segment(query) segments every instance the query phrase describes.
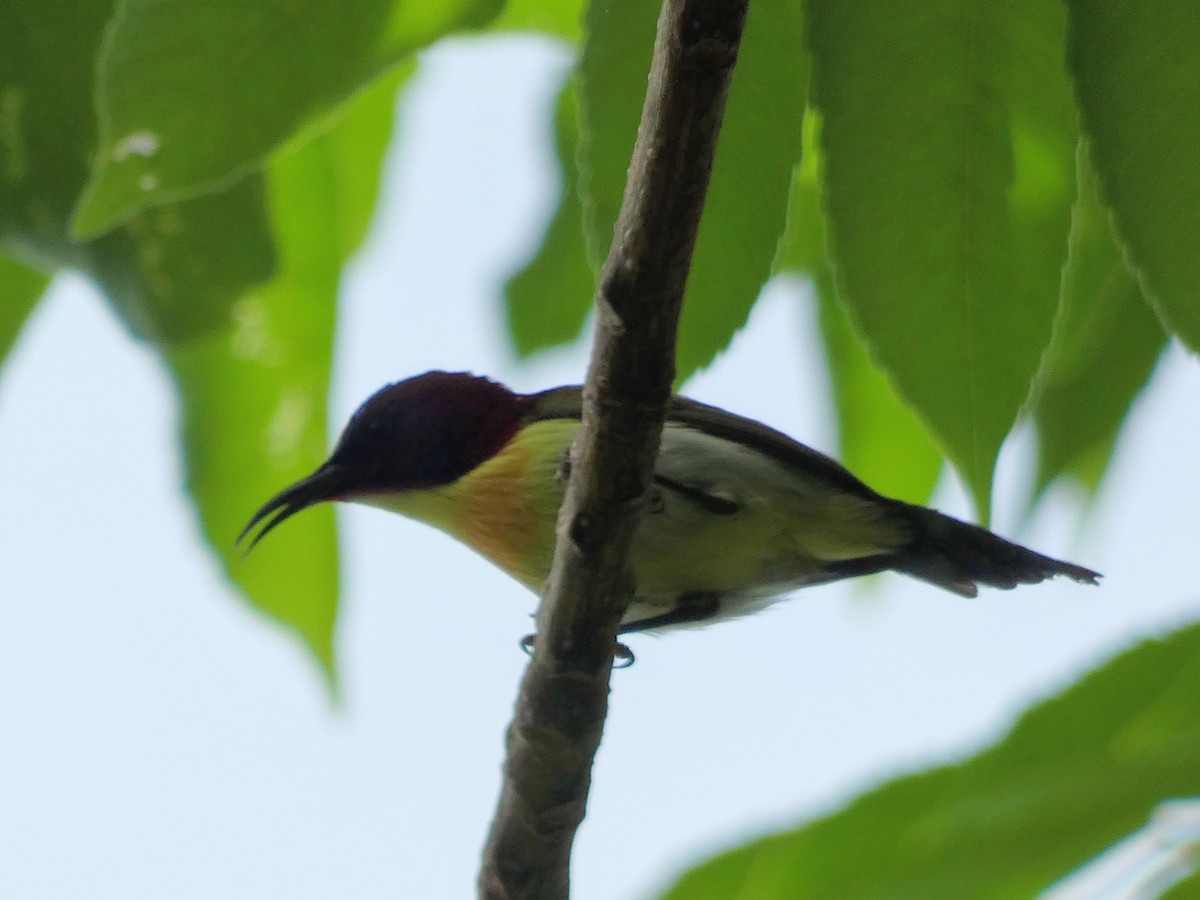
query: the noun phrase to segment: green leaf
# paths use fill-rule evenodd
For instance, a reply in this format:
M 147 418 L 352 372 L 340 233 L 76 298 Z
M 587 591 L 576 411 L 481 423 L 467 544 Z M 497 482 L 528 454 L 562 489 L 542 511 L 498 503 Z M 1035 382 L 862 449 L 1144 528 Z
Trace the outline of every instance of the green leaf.
M 713 360 L 744 324 L 770 271 L 786 219 L 789 184 L 801 154 L 801 129 L 807 89 L 808 60 L 803 50 L 802 6 L 789 0 L 765 0 L 751 5 L 729 96 L 680 322 L 676 380 L 681 381 Z M 611 240 L 644 98 L 657 14 L 657 6 L 633 0 L 591 4 L 580 66 L 581 103 L 584 125 L 580 160 L 587 237 L 592 260 L 603 260 Z
M 857 799 L 838 812 L 793 831 L 767 837 L 705 863 L 682 878 L 666 897 L 753 900 L 848 897 L 878 900 L 885 898 L 1007 898 L 1032 896 L 1143 823 L 1159 799 L 1200 794 L 1200 626 L 1194 625 L 1160 641 L 1150 641 L 1122 654 L 1068 689 L 1028 711 L 1002 741 L 964 762 L 897 779 Z
M 77 249 L 87 258 L 87 268 L 133 333 L 161 344 L 181 341 L 210 332 L 228 321 L 231 307 L 248 286 L 267 280 L 275 267 L 274 249 L 264 201 L 262 176 L 253 175 L 222 191 L 139 212 L 117 229 Z
M 1164 892 L 1158 900 L 1193 900 L 1200 895 L 1200 869 Z
M 809 60 L 804 50 L 803 6 L 794 0 L 756 0 L 750 8 L 726 107 L 712 177 L 701 222 L 680 323 L 677 356 L 677 379 L 679 383 L 711 362 L 745 324 L 763 285 L 767 282 L 786 223 L 790 184 L 802 153 L 802 128 L 808 88 Z
M 1200 881 L 1193 877 L 1200 873 L 1200 829 L 1196 817 L 1200 809 L 1200 797 L 1168 798 L 1157 806 L 1142 827 L 1124 836 L 1095 857 L 1086 861 L 1039 895 L 1039 900 L 1075 900 L 1079 898 L 1119 897 L 1164 900 L 1168 898 L 1195 898 Z
M 585 17 L 583 43 L 577 68 L 580 125 L 578 175 L 586 244 L 592 268 L 598 271 L 606 258 L 620 207 L 645 96 L 658 13 L 657 4 L 628 0 L 590 0 Z
M 74 266 L 98 282 L 129 327 L 143 338 L 171 342 L 202 334 L 227 320 L 231 303 L 250 285 L 267 279 L 274 264 L 259 176 L 244 179 L 211 196 L 165 206 L 138 216 L 99 240 L 81 243 L 69 237 L 67 224 L 76 196 L 84 182 L 95 143 L 92 108 L 92 67 L 109 7 L 84 0 L 58 0 L 52 3 L 12 0 L 11 27 L 0 30 L 0 137 L 6 177 L 0 179 L 0 240 L 14 256 L 45 272 Z
M 813 282 L 818 302 L 819 321 L 838 415 L 839 457 L 842 463 L 873 488 L 888 496 L 919 504 L 927 503 L 935 487 L 942 468 L 943 457 L 912 412 L 897 397 L 884 375 L 870 360 L 836 297 L 832 279 L 827 269 L 822 278 Z
M 532 259 L 505 283 L 505 296 L 509 334 L 518 354 L 525 357 L 543 349 L 574 340 L 579 334 L 591 308 L 596 285 L 594 273 L 589 263 L 582 230 L 582 211 L 576 181 L 576 161 L 579 123 L 574 83 L 569 77 L 559 96 L 555 118 L 556 149 L 562 181 L 561 197 L 542 242 Z
M 820 156 L 814 137 L 819 129 L 818 117 L 811 112 L 806 120 L 804 158 L 793 183 L 787 226 L 777 262 L 778 269 L 810 278 L 817 301 L 819 322 L 836 412 L 841 461 L 876 490 L 909 502 L 925 504 L 932 493 L 942 466 L 942 456 L 912 412 L 899 400 L 884 374 L 869 359 L 838 300 L 825 253 L 824 216 L 819 204 Z
M 3 27 L 0 31 L 0 174 L 0 237 L 15 254 L 48 272 L 61 264 L 67 216 L 86 175 L 95 140 L 92 108 L 93 62 L 112 4 L 93 0 L 4 0 Z
M 7 358 L 23 325 L 41 297 L 49 280 L 45 275 L 34 271 L 13 260 L 0 256 L 0 368 Z
M 1051 333 L 1073 197 L 1074 111 L 1062 61 L 1065 21 L 1061 7 L 1036 0 L 964 4 L 956 0 L 936 0 L 902 12 L 885 0 L 855 3 L 810 0 L 813 97 L 821 113 L 829 249 L 839 293 L 857 330 L 902 397 L 920 416 L 968 484 L 981 518 L 988 518 L 993 469 L 1000 446 L 1025 401 Z
M 1074 78 L 1083 129 L 1087 135 L 1103 198 L 1112 210 L 1118 237 L 1164 324 L 1194 350 L 1200 352 L 1200 171 L 1195 150 L 1200 144 L 1200 12 L 1192 0 L 1069 0 L 1069 64 Z
M 513 31 L 528 30 L 556 36 L 576 44 L 582 37 L 583 0 L 508 0 L 499 16 L 492 22 L 491 29 L 497 31 Z
M 1108 216 L 1099 199 L 1095 177 L 1081 147 L 1078 170 L 1079 193 L 1074 210 L 1068 262 L 1063 273 L 1062 302 L 1052 342 L 1032 411 L 1038 434 L 1039 457 L 1034 496 L 1040 496 L 1055 479 L 1068 473 L 1092 491 L 1096 489 L 1120 430 L 1133 403 L 1146 384 L 1167 339 L 1114 242 Z
M 72 222 L 76 235 L 91 236 L 107 231 L 141 209 L 211 191 L 254 169 L 296 131 L 320 118 L 400 58 L 457 29 L 485 24 L 501 9 L 502 0 L 446 0 L 436 3 L 365 0 L 345 4 L 311 0 L 120 0 L 99 58 L 100 139 L 92 175 Z
M 337 552 L 332 509 L 325 507 L 307 512 L 273 534 L 244 559 L 233 541 L 257 506 L 294 481 L 311 473 L 327 456 L 327 401 L 338 285 L 344 263 L 362 241 L 377 194 L 379 172 L 390 134 L 396 88 L 412 69 L 408 66 L 356 97 L 330 131 L 278 154 L 268 169 L 270 204 L 280 250 L 280 272 L 270 284 L 248 294 L 235 305 L 232 325 L 221 333 L 174 348 L 167 356 L 182 398 L 189 487 L 200 513 L 205 532 L 231 576 L 255 606 L 300 633 L 332 680 L 334 671 L 333 634 L 337 604 Z

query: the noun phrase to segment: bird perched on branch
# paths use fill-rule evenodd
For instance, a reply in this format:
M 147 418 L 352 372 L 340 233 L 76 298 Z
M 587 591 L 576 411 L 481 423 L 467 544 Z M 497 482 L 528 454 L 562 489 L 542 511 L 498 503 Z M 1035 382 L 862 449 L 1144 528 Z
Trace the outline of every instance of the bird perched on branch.
M 976 597 L 978 584 L 1007 589 L 1061 575 L 1093 585 L 1100 575 L 1087 568 L 1047 557 L 937 511 L 881 496 L 830 458 L 761 423 L 678 396 L 668 408 L 652 485 L 631 553 L 637 592 L 620 628 L 623 633 L 710 622 L 752 612 L 797 589 L 891 569 L 967 597 Z M 581 388 L 563 387 L 526 395 L 471 374 L 433 371 L 387 386 L 368 399 L 352 416 L 327 463 L 270 500 L 251 518 L 239 541 L 262 525 L 250 547 L 283 521 L 309 506 L 328 501 L 356 502 L 394 511 L 438 527 L 476 550 L 532 590 L 539 591 L 553 560 L 556 519 L 565 488 L 564 466 L 581 418 Z

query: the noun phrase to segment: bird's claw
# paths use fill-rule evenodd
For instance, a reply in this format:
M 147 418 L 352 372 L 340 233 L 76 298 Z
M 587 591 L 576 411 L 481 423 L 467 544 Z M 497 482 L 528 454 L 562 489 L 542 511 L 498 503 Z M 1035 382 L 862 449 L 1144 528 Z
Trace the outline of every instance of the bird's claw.
M 630 648 L 618 641 L 615 645 L 613 669 L 623 669 L 632 666 L 636 660 L 635 655 Z M 519 643 L 521 650 L 528 656 L 533 657 L 536 640 L 536 634 L 529 634 L 522 637 Z

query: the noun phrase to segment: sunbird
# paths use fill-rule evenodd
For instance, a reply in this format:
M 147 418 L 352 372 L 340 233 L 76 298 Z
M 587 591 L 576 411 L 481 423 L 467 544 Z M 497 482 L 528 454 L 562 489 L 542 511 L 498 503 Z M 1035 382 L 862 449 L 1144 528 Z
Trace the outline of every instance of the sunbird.
M 673 396 L 668 407 L 656 466 L 630 556 L 637 589 L 619 630 L 628 633 L 707 623 L 755 612 L 796 589 L 892 570 L 969 598 L 977 595 L 979 584 L 1008 589 L 1062 574 L 1080 583 L 1098 584 L 1098 572 L 1048 557 L 934 510 L 880 495 L 832 459 L 759 422 L 689 399 Z M 254 514 L 237 541 L 241 542 L 262 524 L 250 547 L 286 519 L 311 506 L 328 501 L 355 502 L 394 511 L 437 527 L 468 545 L 530 589 L 539 592 L 552 564 L 557 514 L 564 494 L 570 447 L 581 423 L 582 388 L 567 386 L 521 395 L 494 381 L 470 374 L 432 371 L 381 388 L 352 415 L 328 460 L 311 475 L 280 492 Z

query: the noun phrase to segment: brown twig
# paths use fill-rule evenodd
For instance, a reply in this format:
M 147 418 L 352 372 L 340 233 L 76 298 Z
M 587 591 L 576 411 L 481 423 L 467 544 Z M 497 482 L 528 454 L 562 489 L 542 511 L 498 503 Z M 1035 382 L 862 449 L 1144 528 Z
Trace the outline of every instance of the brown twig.
M 504 781 L 480 876 L 480 895 L 491 900 L 568 897 L 569 861 L 574 835 L 584 816 L 593 759 L 602 735 L 617 629 L 634 590 L 627 557 L 652 472 L 673 378 L 677 324 L 729 86 L 749 0 L 665 0 L 660 17 L 647 95 L 622 206 L 597 296 L 597 328 L 583 402 L 583 419 L 559 524 L 554 563 L 537 617 L 538 633 L 534 657 L 525 673 L 508 737 Z

